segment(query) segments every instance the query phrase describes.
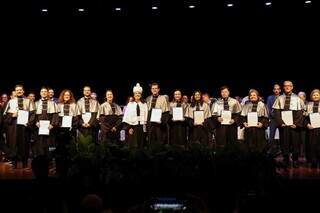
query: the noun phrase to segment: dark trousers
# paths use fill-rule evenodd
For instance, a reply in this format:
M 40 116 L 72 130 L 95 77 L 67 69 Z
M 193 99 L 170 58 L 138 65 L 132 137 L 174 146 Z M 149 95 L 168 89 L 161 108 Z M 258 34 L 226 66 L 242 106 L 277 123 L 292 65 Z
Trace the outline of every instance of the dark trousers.
M 199 143 L 204 145 L 208 145 L 209 141 L 209 136 L 208 132 L 205 128 L 204 126 L 200 125 L 196 126 L 194 126 L 191 131 L 192 131 L 191 133 L 190 142 L 193 143 Z
M 285 161 L 288 161 L 289 157 L 289 154 L 292 153 L 292 159 L 293 161 L 297 161 L 299 156 L 300 146 L 300 130 L 298 129 L 294 129 L 290 127 L 283 127 L 279 129 L 280 133 L 280 145 L 282 153 L 285 159 Z

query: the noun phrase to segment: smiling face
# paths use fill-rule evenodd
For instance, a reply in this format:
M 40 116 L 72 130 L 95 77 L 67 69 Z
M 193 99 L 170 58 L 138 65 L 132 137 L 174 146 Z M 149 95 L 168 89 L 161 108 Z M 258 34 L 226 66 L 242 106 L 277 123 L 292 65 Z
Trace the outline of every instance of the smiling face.
M 227 88 L 222 90 L 221 91 L 221 96 L 223 99 L 227 99 L 229 97 L 230 93 L 228 89 Z
M 181 101 L 182 95 L 180 91 L 178 90 L 174 92 L 174 100 L 177 102 Z
M 319 101 L 320 99 L 320 93 L 319 92 L 315 92 L 313 93 L 311 99 L 312 97 L 312 101 Z
M 40 91 L 40 94 L 41 98 L 46 99 L 48 96 L 48 90 L 44 88 L 43 87 Z
M 48 95 L 50 99 L 54 97 L 54 90 L 53 89 L 49 89 L 48 94 Z
M 159 95 L 159 93 L 160 89 L 158 85 L 152 85 L 151 88 L 151 92 L 153 96 L 155 96 Z
M 281 89 L 279 85 L 277 84 L 273 86 L 275 87 L 273 89 L 274 95 L 278 96 L 279 94 L 280 96 Z
M 141 93 L 137 92 L 135 92 L 134 95 L 134 100 L 138 102 L 139 101 L 141 100 Z
M 195 101 L 200 101 L 201 99 L 201 93 L 199 92 L 195 92 L 194 97 Z
M 290 94 L 291 93 L 293 89 L 293 85 L 292 82 L 288 81 L 285 81 L 283 87 L 284 85 L 284 91 L 286 94 Z
M 86 97 L 90 97 L 91 93 L 91 88 L 87 86 L 83 88 L 83 95 Z
M 106 94 L 106 98 L 109 103 L 112 103 L 113 101 L 113 95 L 112 91 L 107 91 Z
M 66 102 L 70 100 L 71 96 L 70 92 L 66 91 L 63 96 L 63 100 Z
M 18 87 L 15 88 L 15 94 L 11 95 L 15 97 L 17 97 L 15 96 L 20 97 L 24 95 L 24 91 L 23 87 L 18 86 Z
M 253 102 L 257 102 L 258 100 L 258 94 L 255 92 L 251 92 L 249 96 L 250 101 Z

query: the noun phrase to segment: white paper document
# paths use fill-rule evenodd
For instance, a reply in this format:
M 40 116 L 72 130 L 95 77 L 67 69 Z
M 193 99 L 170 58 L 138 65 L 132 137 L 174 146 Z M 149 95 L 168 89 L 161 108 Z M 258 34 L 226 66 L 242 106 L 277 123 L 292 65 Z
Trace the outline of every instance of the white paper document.
M 181 107 L 174 107 L 172 112 L 173 118 L 172 117 L 173 121 L 182 121 L 184 120 L 183 115 L 183 108 Z
M 82 114 L 82 119 L 84 122 L 84 123 L 88 124 L 91 118 L 91 112 L 87 112 Z
M 221 113 L 221 118 L 224 120 L 220 123 L 223 125 L 230 125 L 231 117 L 232 119 L 231 111 L 223 110 Z
M 247 122 L 249 127 L 256 127 L 258 124 L 258 116 L 257 112 L 249 112 L 247 115 Z
M 194 111 L 194 125 L 202 125 L 204 122 L 204 111 Z
M 49 129 L 50 121 L 48 120 L 40 120 L 39 122 L 40 126 L 39 129 L 39 133 L 37 134 L 42 135 L 49 135 Z
M 153 108 L 151 112 L 151 116 L 150 121 L 152 122 L 161 123 L 162 110 L 161 109 L 157 109 Z
M 243 128 L 237 127 L 237 139 L 240 140 L 244 140 L 244 138 L 245 128 Z
M 71 128 L 72 126 L 72 116 L 63 116 L 62 119 L 62 126 L 60 127 L 67 128 Z
M 310 122 L 312 127 L 315 128 L 320 128 L 320 113 L 312 113 L 308 116 L 310 117 Z
M 17 123 L 19 125 L 26 125 L 28 122 L 29 116 L 29 112 L 24 110 L 18 110 Z
M 285 125 L 289 126 L 293 125 L 293 112 L 291 111 L 282 111 L 281 113 L 281 117 L 283 121 L 285 124 Z

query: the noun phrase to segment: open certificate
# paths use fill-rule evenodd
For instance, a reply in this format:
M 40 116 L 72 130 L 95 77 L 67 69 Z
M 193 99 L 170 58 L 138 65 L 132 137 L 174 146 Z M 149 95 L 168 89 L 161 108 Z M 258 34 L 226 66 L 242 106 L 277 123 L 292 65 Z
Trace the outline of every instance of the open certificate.
M 183 115 L 183 108 L 181 107 L 173 107 L 172 109 L 173 111 L 172 110 L 173 119 L 172 117 L 173 121 L 182 121 L 184 120 Z
M 202 125 L 204 122 L 204 111 L 202 110 L 200 111 L 194 111 L 194 125 Z
M 24 110 L 18 110 L 17 123 L 19 125 L 26 125 L 28 122 L 29 116 L 29 112 Z
M 249 127 L 256 127 L 258 124 L 258 116 L 257 112 L 249 112 L 247 115 L 247 122 Z
M 281 113 L 281 117 L 283 121 L 285 124 L 285 125 L 289 126 L 293 125 L 293 112 L 291 111 L 282 111 Z
M 49 129 L 50 121 L 48 120 L 40 120 L 39 122 L 40 126 L 39 129 L 39 133 L 37 134 L 42 135 L 49 135 Z
M 221 113 L 221 118 L 223 119 L 221 123 L 223 125 L 230 125 L 231 117 L 232 119 L 231 112 L 232 111 L 223 110 Z
M 84 123 L 88 124 L 91 118 L 91 112 L 87 112 L 82 114 L 82 118 L 84 122 Z
M 312 127 L 315 128 L 320 128 L 320 113 L 312 113 L 308 116 L 310 117 L 310 122 Z
M 62 119 L 62 126 L 60 127 L 67 128 L 71 128 L 72 124 L 72 116 L 63 116 Z
M 152 122 L 161 123 L 162 110 L 161 109 L 157 109 L 153 108 L 151 112 L 151 116 L 150 121 Z

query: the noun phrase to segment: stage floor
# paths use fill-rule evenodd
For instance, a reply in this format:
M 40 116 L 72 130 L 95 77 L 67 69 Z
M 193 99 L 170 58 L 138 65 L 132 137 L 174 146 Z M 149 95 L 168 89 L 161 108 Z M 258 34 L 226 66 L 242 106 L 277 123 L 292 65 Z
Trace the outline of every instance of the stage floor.
M 13 169 L 12 164 L 9 162 L 0 162 L 0 179 L 33 179 L 34 177 L 31 168 L 31 160 L 29 160 L 28 164 L 28 168 L 22 169 L 22 165 L 18 165 L 18 169 Z M 320 181 L 320 169 L 314 169 L 304 165 L 297 168 L 289 168 L 288 170 L 282 169 L 278 169 L 277 171 L 283 178 L 290 179 L 319 179 Z M 55 173 L 55 169 L 54 167 L 49 169 L 49 175 L 50 177 L 54 177 Z

